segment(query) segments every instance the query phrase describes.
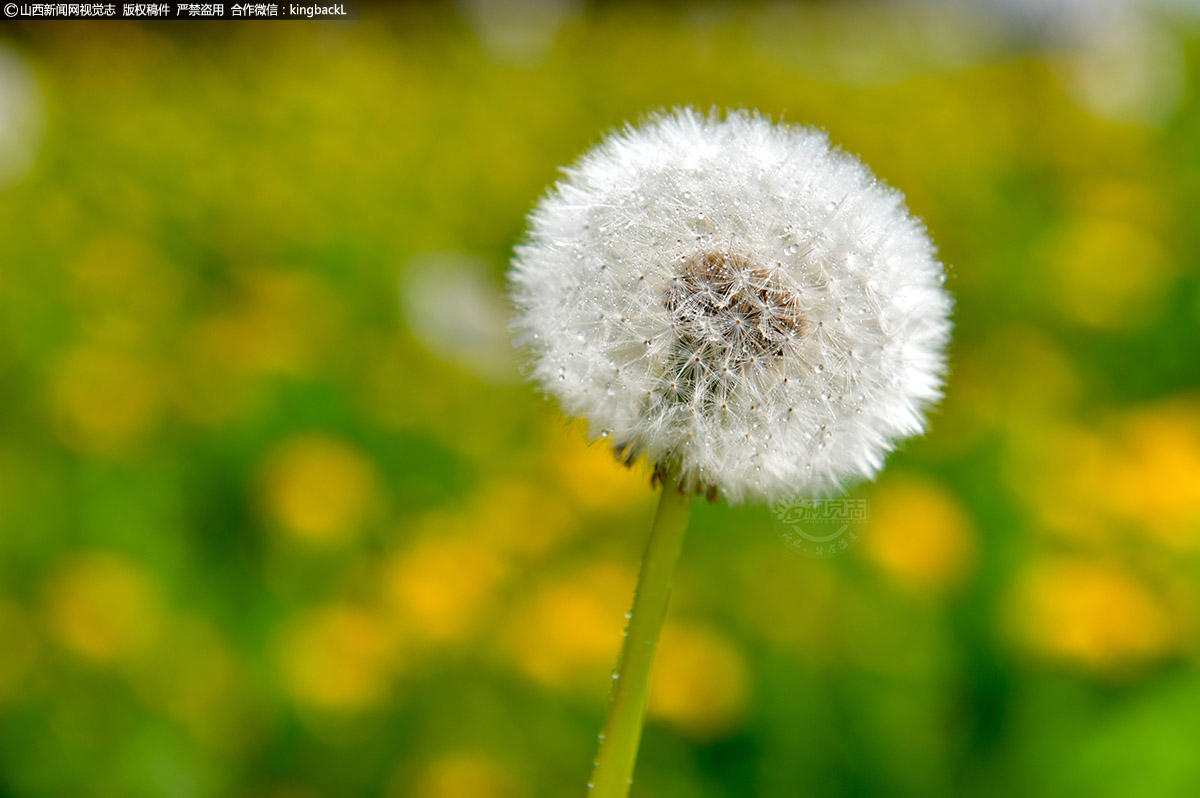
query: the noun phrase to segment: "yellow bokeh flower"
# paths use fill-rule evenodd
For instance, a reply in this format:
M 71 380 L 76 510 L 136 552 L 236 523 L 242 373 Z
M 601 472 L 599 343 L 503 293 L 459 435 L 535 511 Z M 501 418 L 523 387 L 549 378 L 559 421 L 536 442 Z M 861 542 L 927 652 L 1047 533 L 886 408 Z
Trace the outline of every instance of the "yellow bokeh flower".
M 177 345 L 169 386 L 170 398 L 174 410 L 183 418 L 192 423 L 212 427 L 220 426 L 243 414 L 252 407 L 257 395 L 253 388 L 252 381 L 229 367 L 207 339 L 204 329 L 191 324 Z
M 1163 306 L 1160 297 L 1177 270 L 1154 231 L 1119 217 L 1085 215 L 1071 218 L 1055 230 L 1041 252 L 1052 286 L 1045 294 L 1056 299 L 1060 309 L 1076 321 L 1095 327 L 1122 329 L 1145 327 Z
M 0 706 L 8 698 L 14 695 L 22 680 L 36 661 L 40 647 L 33 621 L 22 607 L 15 603 L 0 598 L 0 688 Z
M 1051 531 L 1087 545 L 1111 547 L 1132 534 L 1173 550 L 1191 550 L 1200 545 L 1200 406 L 1192 401 L 1175 400 L 1132 410 L 1093 428 L 1063 426 L 1028 444 L 1030 452 L 1014 461 L 1013 480 L 1020 494 L 1028 497 L 1041 522 Z
M 1119 430 L 1118 453 L 1110 465 L 1111 480 L 1105 498 L 1110 508 L 1127 523 L 1144 532 L 1159 542 L 1176 549 L 1193 548 L 1200 543 L 1200 404 L 1176 403 L 1146 409 L 1124 418 Z
M 582 422 L 576 421 L 569 424 L 556 427 L 548 447 L 549 468 L 559 481 L 567 496 L 591 510 L 646 504 L 649 500 L 646 484 L 648 477 L 640 466 L 629 468 L 618 462 L 609 446 L 603 440 L 590 444 L 581 436 L 586 427 Z
M 257 704 L 236 652 L 218 628 L 205 619 L 197 617 L 180 617 L 164 633 L 162 643 L 138 672 L 135 687 L 149 704 L 176 721 L 200 744 L 215 751 L 230 752 L 241 750 L 254 741 L 261 728 L 251 720 Z
M 396 663 L 394 638 L 386 623 L 369 610 L 354 606 L 333 604 L 304 611 L 291 618 L 280 632 L 277 649 L 284 684 L 289 693 L 300 703 L 316 709 L 346 711 L 364 710 L 386 698 Z
M 460 537 L 426 536 L 410 548 L 394 555 L 383 567 L 381 575 L 381 592 L 392 613 L 404 627 L 424 639 L 436 642 L 459 641 L 475 630 L 492 607 L 495 591 L 506 574 L 507 566 L 494 552 L 472 540 Z
M 457 752 L 442 756 L 430 763 L 420 774 L 411 792 L 402 789 L 401 779 L 397 779 L 388 793 L 389 798 L 404 796 L 415 798 L 511 798 L 516 795 L 511 774 L 496 760 L 484 754 L 472 752 Z
M 67 352 L 58 363 L 53 376 L 50 399 L 59 439 L 68 447 L 87 454 L 108 455 L 122 452 L 142 441 L 160 417 L 162 407 L 162 384 L 159 376 L 148 363 L 127 353 L 88 347 L 80 347 Z
M 304 375 L 310 373 L 335 346 L 340 325 L 340 313 L 334 292 L 315 275 L 299 270 L 259 268 L 242 270 L 236 273 L 235 294 L 228 308 L 202 321 L 197 332 L 203 347 L 211 352 L 213 359 L 232 371 L 260 375 Z
M 669 723 L 688 735 L 702 739 L 713 739 L 729 731 L 737 725 L 744 711 L 750 684 L 749 668 L 736 646 L 717 631 L 700 626 L 668 621 L 662 632 L 652 676 L 648 707 L 649 717 Z
M 577 684 L 597 684 L 616 662 L 625 620 L 622 614 L 628 609 L 635 578 L 633 570 L 623 563 L 597 562 L 571 569 L 533 591 L 514 611 L 508 622 L 507 639 L 512 656 L 519 669 L 535 680 L 559 687 Z
M 260 500 L 267 515 L 289 534 L 306 541 L 328 543 L 346 540 L 361 530 L 379 498 L 379 475 L 374 465 L 362 452 L 346 441 L 329 434 L 311 433 L 288 439 L 268 455 L 262 470 Z
M 182 302 L 188 272 L 168 265 L 160 253 L 144 240 L 130 236 L 113 234 L 98 237 L 86 243 L 70 264 L 68 295 L 78 313 L 82 328 L 90 340 L 117 345 L 153 345 L 161 342 L 163 330 L 174 322 Z
M 578 519 L 566 501 L 555 492 L 547 491 L 544 484 L 512 479 L 501 479 L 489 483 L 471 502 L 469 509 L 461 518 L 458 527 L 465 533 L 497 551 L 521 557 L 535 557 L 552 550 L 579 528 Z M 536 523 L 529 522 L 535 517 Z
M 47 580 L 44 591 L 44 600 L 49 631 L 59 643 L 78 656 L 100 664 L 142 659 L 161 638 L 166 613 L 159 589 L 148 574 L 130 560 L 116 554 L 94 551 L 73 554 L 60 564 Z
M 1105 509 L 1106 495 L 1110 485 L 1109 467 L 1112 457 L 1109 441 L 1097 430 L 1068 425 L 1049 429 L 1043 436 L 1025 441 L 1028 452 L 1016 457 L 1011 465 L 1011 479 L 1016 493 L 1031 503 L 1040 522 L 1057 534 L 1083 544 L 1094 543 L 1111 535 Z
M 1080 559 L 1060 559 L 1036 563 L 1025 574 L 1014 594 L 1011 606 L 1012 622 L 1021 641 L 1037 657 L 1079 665 L 1102 672 L 1117 672 L 1162 658 L 1178 649 L 1181 638 L 1177 610 L 1138 578 L 1113 564 Z
M 862 551 L 871 561 L 901 587 L 920 592 L 936 592 L 961 584 L 973 566 L 975 558 L 975 542 L 973 529 L 966 512 L 954 497 L 937 483 L 913 476 L 885 479 L 870 496 L 868 525 L 862 536 Z

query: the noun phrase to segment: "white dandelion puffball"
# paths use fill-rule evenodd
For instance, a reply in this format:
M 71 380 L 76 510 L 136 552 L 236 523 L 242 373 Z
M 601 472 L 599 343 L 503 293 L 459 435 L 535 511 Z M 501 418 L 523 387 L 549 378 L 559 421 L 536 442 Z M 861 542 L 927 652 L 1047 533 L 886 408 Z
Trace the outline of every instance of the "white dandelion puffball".
M 849 483 L 874 476 L 897 443 L 924 430 L 926 408 L 940 397 L 953 301 L 943 286 L 945 274 L 923 225 L 908 214 L 901 193 L 882 184 L 858 159 L 831 148 L 826 135 L 812 129 L 774 124 L 756 113 L 730 112 L 724 117 L 682 108 L 611 136 L 579 160 L 532 211 L 527 241 L 517 248 L 511 271 L 517 341 L 533 352 L 533 375 L 567 414 L 587 419 L 591 437 L 606 439 L 628 462 L 645 455 L 659 473 L 677 468 L 684 489 L 722 493 L 729 502 L 826 496 Z

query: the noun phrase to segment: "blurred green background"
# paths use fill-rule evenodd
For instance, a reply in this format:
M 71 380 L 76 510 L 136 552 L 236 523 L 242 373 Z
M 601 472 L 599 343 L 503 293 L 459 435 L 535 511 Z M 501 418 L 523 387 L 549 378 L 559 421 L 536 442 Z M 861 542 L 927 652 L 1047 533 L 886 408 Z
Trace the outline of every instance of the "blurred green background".
M 1037 2 L 658 6 L 479 1 L 366 8 L 356 23 L 147 24 L 46 22 L 0 26 L 0 796 L 507 798 L 582 794 L 654 498 L 644 472 L 624 472 L 522 381 L 506 340 L 503 272 L 531 205 L 565 165 L 612 127 L 662 105 L 735 106 L 821 127 L 906 194 L 940 246 L 958 302 L 948 395 L 928 434 L 895 454 L 878 482 L 859 488 L 870 517 L 855 547 L 835 558 L 806 558 L 781 541 L 768 508 L 697 507 L 660 653 L 634 796 L 1192 796 L 1200 794 L 1200 16 L 1186 4 Z

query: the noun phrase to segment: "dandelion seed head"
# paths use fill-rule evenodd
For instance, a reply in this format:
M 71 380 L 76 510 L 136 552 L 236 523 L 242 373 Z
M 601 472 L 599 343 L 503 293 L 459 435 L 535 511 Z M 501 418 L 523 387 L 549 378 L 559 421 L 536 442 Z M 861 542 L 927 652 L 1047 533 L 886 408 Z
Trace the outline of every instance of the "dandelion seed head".
M 677 465 L 685 487 L 736 502 L 827 495 L 854 481 L 874 476 L 897 443 L 924 430 L 926 409 L 941 396 L 952 301 L 943 286 L 944 272 L 923 225 L 908 214 L 901 194 L 883 184 L 856 158 L 831 148 L 826 135 L 812 129 L 779 125 L 746 111 L 704 115 L 682 108 L 611 136 L 573 165 L 531 213 L 528 239 L 517 248 L 511 272 L 518 341 L 532 353 L 531 374 L 569 415 L 582 417 L 628 462 L 645 455 L 654 466 Z

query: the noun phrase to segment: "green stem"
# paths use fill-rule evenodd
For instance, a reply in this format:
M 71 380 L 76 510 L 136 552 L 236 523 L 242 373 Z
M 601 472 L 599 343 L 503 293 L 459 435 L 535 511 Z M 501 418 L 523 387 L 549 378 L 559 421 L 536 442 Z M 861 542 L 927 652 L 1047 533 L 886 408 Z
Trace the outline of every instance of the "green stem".
M 589 798 L 625 798 L 629 792 L 646 710 L 650 677 L 660 630 L 666 613 L 674 571 L 681 551 L 692 503 L 692 494 L 679 491 L 676 473 L 671 473 L 662 483 L 660 501 L 645 552 L 619 664 L 613 676 L 614 680 L 607 716 L 591 781 Z

